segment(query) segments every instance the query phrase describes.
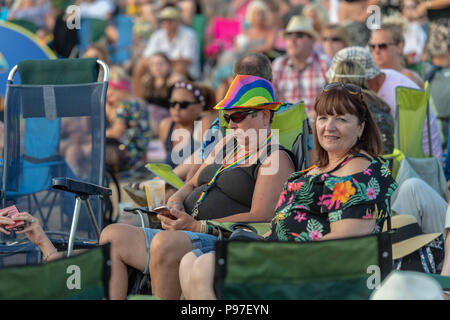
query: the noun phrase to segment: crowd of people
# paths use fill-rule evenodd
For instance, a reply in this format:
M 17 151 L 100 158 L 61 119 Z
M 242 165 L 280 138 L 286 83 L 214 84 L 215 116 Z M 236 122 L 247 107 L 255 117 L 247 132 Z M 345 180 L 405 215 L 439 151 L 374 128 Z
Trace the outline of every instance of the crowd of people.
M 448 202 L 418 177 L 397 184 L 383 156 L 395 150 L 396 88 L 430 89 L 430 111 L 423 125 L 421 146 L 443 166 L 447 149 L 450 95 L 450 1 L 446 0 L 362 0 L 358 1 L 318 0 L 190 0 L 174 1 L 126 0 L 78 0 L 81 18 L 104 20 L 102 36 L 82 51 L 75 32 L 65 24 L 71 17 L 66 10 L 71 1 L 19 0 L 6 3 L 1 17 L 13 21 L 27 21 L 35 26 L 37 36 L 61 58 L 96 57 L 110 64 L 110 75 L 106 106 L 107 164 L 118 172 L 132 170 L 153 160 L 147 156 L 151 139 L 159 140 L 166 155 L 164 160 L 186 184 L 166 198 L 167 210 L 158 215 L 163 229 L 140 228 L 122 224 L 111 224 L 101 232 L 100 243 L 111 243 L 111 274 L 109 290 L 111 299 L 126 299 L 128 284 L 128 267 L 138 269 L 151 278 L 153 294 L 164 299 L 179 299 L 182 293 L 187 299 L 213 299 L 214 247 L 218 232 L 208 224 L 208 219 L 228 222 L 271 221 L 271 231 L 263 237 L 273 241 L 316 241 L 380 233 L 389 215 L 413 215 L 423 232 L 440 234 L 434 245 L 445 253 L 435 271 L 450 276 L 450 241 L 447 235 L 450 225 Z M 296 157 L 274 138 L 271 129 L 272 119 L 283 103 L 295 104 L 304 101 L 312 133 L 308 149 L 311 168 L 299 171 Z M 61 257 L 44 233 L 37 219 L 23 212 L 17 217 L 30 223 L 24 232 L 42 251 L 46 261 Z M 117 16 L 127 16 L 133 23 L 132 36 L 125 59 L 119 61 L 115 54 L 123 32 Z M 226 122 L 231 133 L 216 140 L 210 132 L 219 132 L 221 120 Z M 7 216 L 0 216 L 0 232 L 10 234 L 3 226 L 14 223 Z M 378 24 L 375 28 L 367 22 L 373 18 L 372 6 L 378 7 Z M 253 130 L 260 133 L 252 143 L 247 133 Z M 83 146 L 81 142 L 72 153 L 83 156 Z M 399 194 L 390 204 L 394 191 Z

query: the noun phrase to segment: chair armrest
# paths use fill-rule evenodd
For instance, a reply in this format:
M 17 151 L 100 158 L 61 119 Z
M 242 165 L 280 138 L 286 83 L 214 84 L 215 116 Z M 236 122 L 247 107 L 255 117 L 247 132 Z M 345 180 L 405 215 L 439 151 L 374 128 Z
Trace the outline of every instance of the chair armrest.
M 80 196 L 88 197 L 92 195 L 106 196 L 110 196 L 112 193 L 112 189 L 108 188 L 91 183 L 74 179 L 62 177 L 52 178 L 52 188 L 69 192 L 74 193 Z

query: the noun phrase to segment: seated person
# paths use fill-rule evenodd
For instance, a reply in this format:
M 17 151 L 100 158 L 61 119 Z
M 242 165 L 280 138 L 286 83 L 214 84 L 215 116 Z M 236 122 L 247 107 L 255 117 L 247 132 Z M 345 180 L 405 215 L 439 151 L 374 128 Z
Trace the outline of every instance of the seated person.
M 348 60 L 343 60 L 338 63 L 333 65 L 331 69 L 332 70 L 331 75 L 330 82 L 352 83 L 361 87 L 362 89 L 364 99 L 369 108 L 376 123 L 380 131 L 383 147 L 383 154 L 389 154 L 393 152 L 394 146 L 394 130 L 395 124 L 388 105 L 374 92 L 368 88 L 364 74 L 364 70 L 356 61 Z
M 386 23 L 381 25 L 380 29 L 373 30 L 371 36 L 370 40 L 368 45 L 371 51 L 374 60 L 377 66 L 382 69 L 393 69 L 403 74 L 417 84 L 420 88 L 424 88 L 424 84 L 422 78 L 415 72 L 406 68 L 404 63 L 403 50 L 405 44 L 405 40 L 401 28 L 397 25 L 393 23 Z
M 144 229 L 122 224 L 111 224 L 102 231 L 100 243 L 111 242 L 112 266 L 110 284 L 110 295 L 112 299 L 125 299 L 127 292 L 127 265 L 147 273 L 151 266 L 152 289 L 155 295 L 165 298 L 180 298 L 180 289 L 177 275 L 178 263 L 183 255 L 195 248 L 210 247 L 218 238 L 212 234 L 203 234 L 206 219 L 217 219 L 223 221 L 269 221 L 283 184 L 295 168 L 292 158 L 287 151 L 272 138 L 270 127 L 273 111 L 281 105 L 274 101 L 273 88 L 269 81 L 255 76 L 237 76 L 234 81 L 227 96 L 241 98 L 236 100 L 225 99 L 215 107 L 225 109 L 225 120 L 229 122 L 230 133 L 217 143 L 215 148 L 193 177 L 166 202 L 170 211 L 158 215 L 164 230 Z M 164 263 L 169 263 L 170 269 L 165 268 Z M 168 279 L 165 274 L 171 275 Z
M 277 30 L 270 23 L 270 11 L 266 4 L 262 1 L 256 0 L 258 1 L 252 1 L 247 8 L 246 16 L 246 20 L 249 24 L 249 28 L 244 30 L 236 37 L 235 48 L 238 53 L 249 52 L 269 53 L 271 51 L 275 48 L 275 43 L 277 34 Z
M 194 83 L 180 81 L 173 85 L 170 92 L 170 117 L 163 119 L 159 128 L 159 137 L 166 151 L 166 158 L 165 162 L 173 168 L 180 164 L 187 158 L 191 156 L 200 146 L 203 138 L 201 133 L 206 132 L 216 116 L 216 112 L 209 109 L 215 104 L 215 96 L 213 90 L 206 86 Z M 200 122 L 201 126 L 195 125 L 196 121 Z
M 317 114 L 315 141 L 318 157 L 317 163 L 308 169 L 296 173 L 289 178 L 282 191 L 272 220 L 271 229 L 264 238 L 274 241 L 292 241 L 301 242 L 325 240 L 359 236 L 380 232 L 384 222 L 390 214 L 389 201 L 392 192 L 397 188 L 397 184 L 390 174 L 386 163 L 380 158 L 382 147 L 380 133 L 363 98 L 361 88 L 354 85 L 338 83 L 331 83 L 325 87 L 316 100 L 314 108 Z M 188 299 L 216 299 L 213 291 L 214 253 L 208 253 L 212 248 L 208 250 L 195 250 L 183 257 L 180 267 L 180 279 L 184 295 Z
M 6 212 L 0 213 L 0 231 L 6 235 L 10 235 L 12 233 L 5 228 L 8 225 L 13 225 L 19 220 L 25 221 L 26 225 L 24 230 L 14 232 L 18 235 L 25 234 L 26 236 L 31 242 L 39 247 L 42 253 L 43 257 L 43 262 L 45 262 L 62 258 L 64 254 L 62 252 L 58 252 L 57 250 L 46 234 L 42 228 L 38 219 L 32 216 L 26 212 L 20 212 L 11 219 L 7 216 L 8 212 L 4 211 Z
M 130 78 L 123 68 L 114 65 L 110 70 L 110 78 L 106 104 L 106 137 L 107 141 L 106 150 L 106 164 L 119 171 L 127 170 L 145 162 L 147 149 L 151 136 L 151 129 L 149 125 L 149 116 L 146 108 L 131 95 L 131 83 Z

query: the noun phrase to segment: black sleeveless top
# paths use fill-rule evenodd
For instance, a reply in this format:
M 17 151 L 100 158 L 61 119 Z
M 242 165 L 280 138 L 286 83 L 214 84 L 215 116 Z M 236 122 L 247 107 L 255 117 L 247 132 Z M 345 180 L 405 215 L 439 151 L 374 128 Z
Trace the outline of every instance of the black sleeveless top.
M 203 201 L 198 208 L 198 215 L 196 219 L 200 220 L 209 219 L 217 219 L 236 214 L 250 211 L 251 207 L 253 194 L 257 177 L 258 170 L 261 164 L 273 151 L 280 150 L 287 152 L 290 158 L 294 161 L 293 155 L 291 152 L 280 145 L 267 145 L 267 151 L 262 153 L 262 155 L 255 164 L 245 167 L 238 166 L 220 173 L 206 195 Z M 198 179 L 197 187 L 193 191 L 184 201 L 184 205 L 186 212 L 191 213 L 200 195 L 204 190 L 216 171 L 222 165 L 215 161 L 215 163 L 207 166 L 200 172 Z
M 172 122 L 167 136 L 165 144 L 167 152 L 166 155 L 165 163 L 170 165 L 173 168 L 182 163 L 182 161 L 190 156 L 200 145 L 194 138 L 192 134 L 190 134 L 189 148 L 182 148 L 175 154 L 171 154 L 173 153 L 172 146 L 172 134 L 175 126 L 175 122 Z M 188 144 L 182 143 L 186 146 Z

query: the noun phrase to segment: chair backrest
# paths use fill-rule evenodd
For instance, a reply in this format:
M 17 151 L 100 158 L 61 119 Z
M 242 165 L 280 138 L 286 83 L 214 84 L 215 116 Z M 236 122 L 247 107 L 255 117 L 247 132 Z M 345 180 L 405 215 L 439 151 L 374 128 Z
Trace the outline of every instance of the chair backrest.
M 104 184 L 105 142 L 105 108 L 107 81 L 98 82 L 99 65 L 104 66 L 104 81 L 108 76 L 107 66 L 94 59 L 62 59 L 58 60 L 33 60 L 21 61 L 11 73 L 7 85 L 5 100 L 5 118 L 4 155 L 1 164 L 2 170 L 1 192 L 2 206 L 14 204 L 20 209 L 34 214 L 38 214 L 45 231 L 55 231 L 68 234 L 75 200 L 73 196 L 60 191 L 51 190 L 52 178 L 57 177 L 76 178 L 99 185 Z M 79 235 L 84 239 L 95 239 L 95 234 L 89 220 L 86 208 L 82 208 L 81 218 L 78 227 Z M 91 201 L 98 225 L 103 228 L 102 199 L 96 198 Z M 20 75 L 21 84 L 13 84 L 14 75 L 17 70 Z M 70 147 L 80 147 L 78 152 L 71 151 Z
M 69 258 L 64 258 L 43 264 L 39 264 L 16 267 L 11 267 L 0 269 L 0 278 L 2 279 L 0 289 L 0 300 L 94 300 L 100 300 L 108 297 L 108 284 L 110 272 L 109 251 L 109 245 L 97 247 Z
M 405 156 L 416 158 L 424 158 L 432 155 L 429 110 L 429 103 L 430 95 L 428 86 L 425 90 L 403 87 L 396 87 L 396 133 L 395 148 L 399 149 Z M 424 127 L 425 118 L 428 122 L 428 132 L 429 150 L 422 150 L 422 134 Z
M 297 168 L 304 168 L 308 162 L 307 141 L 309 133 L 307 122 L 306 108 L 304 102 L 302 101 L 295 105 L 287 103 L 283 105 L 276 111 L 272 121 L 271 128 L 273 130 L 277 130 L 276 135 L 281 145 L 287 149 L 293 152 L 297 159 Z M 223 117 L 224 113 L 222 109 L 219 114 L 221 131 L 225 132 L 228 126 Z
M 255 241 L 217 241 L 216 246 L 216 254 L 214 286 L 216 294 L 219 299 L 245 300 L 276 299 L 369 299 L 372 290 L 379 284 L 390 271 L 392 267 L 392 250 L 389 233 L 361 237 L 303 243 Z

